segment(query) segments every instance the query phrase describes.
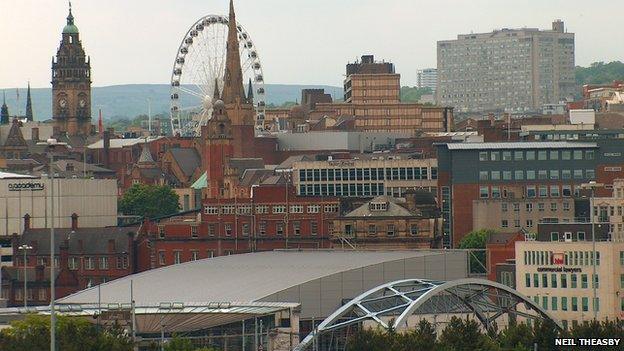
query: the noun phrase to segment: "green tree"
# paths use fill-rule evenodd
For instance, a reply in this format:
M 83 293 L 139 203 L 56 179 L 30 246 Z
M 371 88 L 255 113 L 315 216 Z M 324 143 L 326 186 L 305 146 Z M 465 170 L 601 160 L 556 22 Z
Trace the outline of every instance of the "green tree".
M 402 102 L 418 102 L 423 95 L 433 94 L 433 91 L 427 87 L 423 88 L 404 86 L 400 90 L 400 97 Z
M 447 325 L 442 332 L 439 339 L 440 344 L 443 350 L 464 351 L 481 350 L 485 351 L 490 350 L 497 350 L 498 348 L 495 342 L 486 335 L 481 332 L 480 324 L 474 320 L 466 318 L 465 320 L 454 316 Z
M 613 82 L 615 80 L 624 80 L 624 63 L 620 61 L 614 61 L 609 63 L 599 62 L 594 62 L 588 67 L 583 67 L 577 66 L 575 69 L 575 78 L 578 85 L 589 84 L 605 84 Z
M 146 217 L 155 217 L 177 213 L 180 210 L 179 197 L 169 186 L 165 185 L 161 186 L 142 184 L 134 184 L 131 188 L 130 187 L 119 201 L 119 209 L 123 214 L 130 215 L 138 215 Z
M 486 273 L 486 267 L 487 267 L 485 250 L 487 241 L 490 236 L 495 233 L 493 230 L 487 229 L 482 229 L 473 231 L 465 235 L 460 242 L 459 248 L 464 249 L 480 249 L 484 251 L 476 251 L 471 253 L 470 260 L 470 272 L 475 273 Z

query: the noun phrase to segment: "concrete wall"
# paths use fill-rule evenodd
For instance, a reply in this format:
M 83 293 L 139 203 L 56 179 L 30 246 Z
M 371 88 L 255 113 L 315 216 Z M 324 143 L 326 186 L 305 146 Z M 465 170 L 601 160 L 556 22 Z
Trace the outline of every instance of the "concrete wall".
M 259 301 L 282 302 L 294 302 L 301 303 L 301 312 L 300 316 L 301 320 L 324 319 L 349 300 L 374 287 L 397 280 L 415 278 L 442 280 L 453 280 L 468 277 L 467 260 L 467 253 L 463 251 L 423 251 L 424 256 L 386 262 L 339 273 L 305 283 L 279 292 L 262 299 Z
M 117 224 L 117 181 L 113 179 L 54 179 L 55 224 L 57 228 L 71 228 L 71 216 L 73 212 L 79 216 L 78 221 L 79 227 L 96 227 L 113 226 Z M 31 228 L 48 228 L 51 223 L 51 214 L 50 179 L 43 178 L 39 179 L 0 179 L 0 235 L 22 234 L 24 224 L 24 215 L 28 213 L 31 217 Z M 14 188 L 21 184 L 32 184 L 32 190 L 24 188 L 18 191 Z

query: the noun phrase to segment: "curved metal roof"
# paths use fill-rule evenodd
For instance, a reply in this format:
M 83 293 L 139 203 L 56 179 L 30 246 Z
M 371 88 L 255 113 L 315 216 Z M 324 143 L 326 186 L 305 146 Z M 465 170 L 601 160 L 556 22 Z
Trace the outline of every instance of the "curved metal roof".
M 138 306 L 157 304 L 165 302 L 198 303 L 215 301 L 242 302 L 254 302 L 289 288 L 334 274 L 382 263 L 432 255 L 442 255 L 442 252 L 430 251 L 350 251 L 328 250 L 298 251 L 294 250 L 273 251 L 243 254 L 211 258 L 150 270 L 105 283 L 100 285 L 100 303 L 121 303 L 130 300 L 130 285 L 132 280 L 134 300 Z M 93 287 L 58 300 L 59 303 L 72 304 L 96 303 L 98 299 L 98 288 Z

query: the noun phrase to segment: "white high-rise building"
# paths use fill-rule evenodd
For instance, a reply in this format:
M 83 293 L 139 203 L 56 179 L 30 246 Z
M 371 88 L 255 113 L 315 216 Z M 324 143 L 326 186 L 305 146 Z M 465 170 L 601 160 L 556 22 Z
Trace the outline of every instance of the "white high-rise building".
M 432 89 L 432 91 L 435 91 L 437 87 L 437 68 L 427 68 L 425 69 L 418 70 L 417 75 L 417 88 L 423 88 L 427 87 Z

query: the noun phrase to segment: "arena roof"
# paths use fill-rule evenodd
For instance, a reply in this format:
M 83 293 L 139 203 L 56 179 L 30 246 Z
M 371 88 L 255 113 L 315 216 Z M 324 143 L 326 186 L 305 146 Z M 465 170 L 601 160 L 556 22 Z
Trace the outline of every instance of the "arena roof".
M 308 251 L 288 250 L 252 253 L 204 259 L 151 270 L 111 281 L 100 285 L 99 297 L 102 304 L 130 302 L 130 285 L 132 281 L 134 299 L 137 306 L 145 306 L 168 302 L 177 302 L 187 304 L 211 302 L 230 302 L 235 303 L 254 302 L 283 290 L 334 274 L 387 262 L 441 254 L 434 251 L 345 251 L 323 250 Z M 93 287 L 57 300 L 61 304 L 86 304 L 98 302 L 98 287 Z

